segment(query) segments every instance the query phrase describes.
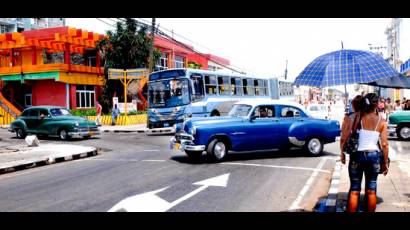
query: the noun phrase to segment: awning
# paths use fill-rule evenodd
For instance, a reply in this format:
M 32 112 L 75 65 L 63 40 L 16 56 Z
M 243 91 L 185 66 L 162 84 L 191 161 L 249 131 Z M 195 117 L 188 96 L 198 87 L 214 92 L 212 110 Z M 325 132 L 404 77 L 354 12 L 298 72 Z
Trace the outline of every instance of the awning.
M 100 85 L 100 86 L 104 85 L 104 80 L 105 80 L 103 76 L 99 77 L 95 74 L 79 73 L 70 73 L 68 74 L 64 72 L 45 72 L 43 73 L 35 73 L 11 75 L 0 76 L 0 79 L 4 81 L 21 81 L 23 84 L 25 80 L 38 80 L 53 79 L 58 82 L 68 83 L 69 84 L 92 85 Z

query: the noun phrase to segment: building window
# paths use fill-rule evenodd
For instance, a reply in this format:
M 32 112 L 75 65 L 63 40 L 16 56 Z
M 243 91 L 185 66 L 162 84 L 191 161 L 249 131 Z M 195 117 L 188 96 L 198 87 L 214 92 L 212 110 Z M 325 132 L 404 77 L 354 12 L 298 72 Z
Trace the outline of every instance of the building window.
M 209 65 L 208 63 L 208 70 L 215 71 L 217 70 L 217 67 L 212 65 Z
M 77 85 L 76 88 L 76 102 L 77 108 L 91 108 L 95 107 L 95 87 L 92 85 Z
M 184 58 L 180 56 L 175 56 L 174 61 L 174 68 L 184 68 Z
M 161 56 L 156 65 L 156 70 L 164 70 L 168 69 L 168 54 L 166 53 L 161 53 Z
M 32 94 L 25 94 L 25 106 L 27 107 L 31 107 L 32 105 Z
M 7 33 L 8 31 L 7 26 L 5 25 L 0 25 L 0 34 Z

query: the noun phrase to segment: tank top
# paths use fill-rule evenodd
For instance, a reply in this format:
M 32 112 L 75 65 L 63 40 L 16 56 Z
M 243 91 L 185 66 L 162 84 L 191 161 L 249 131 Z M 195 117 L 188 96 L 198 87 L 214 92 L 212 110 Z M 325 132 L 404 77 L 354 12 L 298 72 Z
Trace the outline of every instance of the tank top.
M 362 120 L 361 123 L 362 129 L 359 130 L 358 150 L 359 151 L 375 150 L 379 150 L 378 143 L 380 135 L 380 132 L 376 131 L 378 126 L 381 119 L 380 115 L 379 118 L 379 119 L 377 124 L 375 130 L 367 130 L 363 129 Z

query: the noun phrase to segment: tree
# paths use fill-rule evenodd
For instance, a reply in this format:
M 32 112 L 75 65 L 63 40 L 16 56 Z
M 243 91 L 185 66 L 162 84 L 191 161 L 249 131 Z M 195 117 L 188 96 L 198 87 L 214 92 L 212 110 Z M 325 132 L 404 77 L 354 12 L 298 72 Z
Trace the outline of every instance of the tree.
M 120 100 L 124 100 L 123 96 L 124 88 L 119 80 L 108 80 L 108 69 L 111 68 L 121 69 L 140 68 L 148 68 L 149 56 L 149 46 L 151 37 L 147 35 L 147 27 L 143 26 L 138 26 L 136 20 L 128 18 L 123 22 L 117 22 L 115 31 L 107 31 L 107 36 L 97 43 L 97 48 L 100 52 L 104 65 L 106 83 L 104 86 L 102 96 L 99 100 L 105 113 L 112 107 L 112 96 L 118 96 Z M 154 53 L 154 62 L 160 57 L 159 51 L 155 50 Z

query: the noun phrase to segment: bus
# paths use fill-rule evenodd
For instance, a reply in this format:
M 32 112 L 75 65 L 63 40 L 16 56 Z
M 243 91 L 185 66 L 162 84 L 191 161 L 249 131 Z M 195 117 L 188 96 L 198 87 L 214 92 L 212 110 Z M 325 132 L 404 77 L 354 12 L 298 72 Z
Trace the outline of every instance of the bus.
M 246 99 L 266 98 L 277 99 L 290 99 L 293 94 L 293 88 L 291 84 L 284 83 L 276 78 L 259 78 L 246 75 L 195 69 L 180 68 L 159 71 L 151 73 L 148 80 L 148 121 L 147 125 L 149 129 L 156 128 L 170 127 L 177 123 L 182 123 L 186 118 L 193 117 L 206 117 L 227 115 L 233 104 L 238 101 Z

